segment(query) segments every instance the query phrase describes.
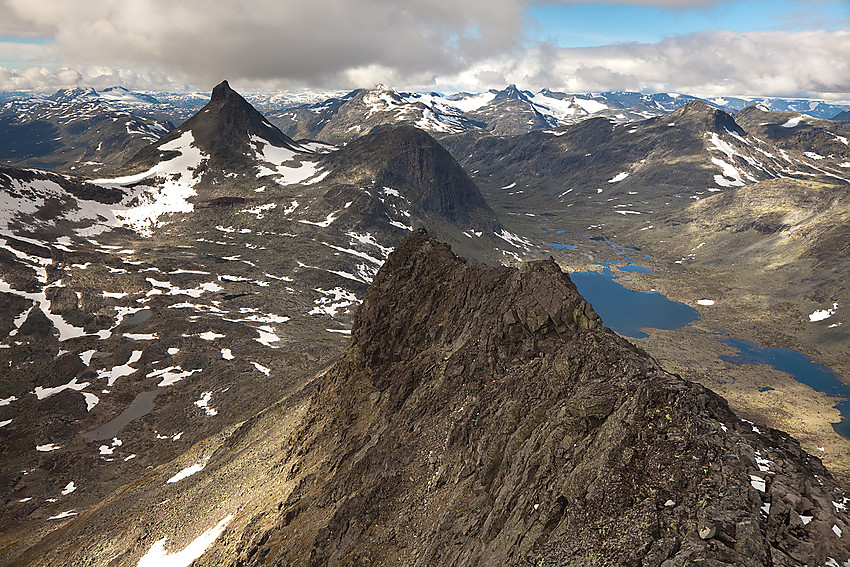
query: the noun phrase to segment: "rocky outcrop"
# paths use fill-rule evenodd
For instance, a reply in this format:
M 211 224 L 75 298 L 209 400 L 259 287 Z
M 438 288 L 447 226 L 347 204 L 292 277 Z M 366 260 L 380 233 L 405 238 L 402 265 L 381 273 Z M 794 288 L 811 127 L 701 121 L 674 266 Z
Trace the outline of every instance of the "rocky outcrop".
M 241 532 L 232 565 L 752 565 L 840 564 L 850 559 L 850 521 L 842 492 L 817 458 L 809 456 L 788 435 L 738 419 L 719 395 L 664 371 L 648 355 L 607 329 L 553 261 L 530 262 L 519 269 L 468 266 L 420 230 L 401 243 L 378 274 L 357 317 L 349 350 L 320 383 L 289 453 L 281 456 L 280 471 L 294 485 L 273 527 Z

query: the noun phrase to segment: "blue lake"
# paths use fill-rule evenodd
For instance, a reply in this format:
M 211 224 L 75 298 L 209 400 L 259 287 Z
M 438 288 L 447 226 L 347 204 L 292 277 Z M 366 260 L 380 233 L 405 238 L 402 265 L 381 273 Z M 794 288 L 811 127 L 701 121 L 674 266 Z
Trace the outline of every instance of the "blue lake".
M 630 273 L 652 273 L 653 269 L 635 265 L 629 265 L 616 268 L 620 271 Z
M 608 262 L 602 272 L 572 272 L 570 277 L 586 300 L 590 302 L 608 327 L 622 335 L 635 338 L 644 338 L 649 335 L 641 329 L 678 329 L 698 319 L 700 314 L 690 306 L 670 300 L 659 292 L 641 292 L 628 289 L 617 282 Z M 796 350 L 773 347 L 762 347 L 721 333 L 718 339 L 738 350 L 739 354 L 720 356 L 722 360 L 736 364 L 765 364 L 791 375 L 795 380 L 830 396 L 844 399 L 836 405 L 843 419 L 832 427 L 845 438 L 850 438 L 850 387 L 843 383 L 837 373 Z M 639 266 L 616 267 L 622 272 Z M 758 390 L 764 393 L 774 388 L 764 387 Z
M 845 399 L 835 405 L 842 417 L 841 421 L 832 427 L 845 438 L 850 438 L 850 388 L 840 380 L 839 374 L 823 364 L 819 364 L 806 355 L 796 350 L 774 347 L 761 347 L 755 344 L 732 338 L 721 339 L 721 341 L 739 350 L 737 355 L 719 356 L 724 361 L 740 364 L 765 364 L 792 375 L 795 380 L 830 396 Z M 759 390 L 766 391 L 766 387 Z
M 619 278 L 614 271 L 628 273 L 652 273 L 652 269 L 635 264 L 625 252 L 639 252 L 639 249 L 619 247 L 605 238 L 597 235 L 589 240 L 606 242 L 615 252 L 620 259 L 590 264 L 602 266 L 602 272 L 570 272 L 570 277 L 586 300 L 590 302 L 607 326 L 621 335 L 634 338 L 644 338 L 649 335 L 642 329 L 659 329 L 674 330 L 685 326 L 700 318 L 698 311 L 690 306 L 670 300 L 659 292 L 642 292 L 631 290 L 616 282 Z M 740 351 L 735 355 L 719 357 L 724 361 L 736 364 L 765 364 L 791 375 L 795 380 L 829 396 L 841 399 L 836 405 L 842 420 L 833 426 L 837 433 L 850 440 L 850 387 L 842 382 L 840 375 L 825 365 L 816 362 L 806 355 L 796 350 L 761 346 L 730 337 L 724 333 L 718 333 L 718 339 Z M 555 248 L 572 250 L 576 247 L 569 245 L 550 244 Z M 770 386 L 759 388 L 760 393 L 775 389 Z M 653 259 L 647 254 L 641 254 L 644 258 Z
M 635 338 L 644 338 L 649 336 L 641 330 L 645 328 L 666 329 L 670 330 L 680 328 L 698 319 L 700 314 L 693 307 L 680 303 L 671 301 L 659 292 L 641 292 L 628 289 L 615 281 L 608 267 L 601 272 L 572 272 L 570 277 L 584 298 L 589 301 L 608 327 L 622 335 Z

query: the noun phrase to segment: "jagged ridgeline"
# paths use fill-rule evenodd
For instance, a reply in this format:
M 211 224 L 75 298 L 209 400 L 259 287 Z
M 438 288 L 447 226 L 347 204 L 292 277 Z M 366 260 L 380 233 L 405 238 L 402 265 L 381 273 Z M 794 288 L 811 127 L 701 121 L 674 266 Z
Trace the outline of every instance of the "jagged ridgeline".
M 795 440 L 776 430 L 763 431 L 735 417 L 721 396 L 666 372 L 645 353 L 606 328 L 569 279 L 552 260 L 525 263 L 521 269 L 465 266 L 449 249 L 420 231 L 404 241 L 378 274 L 356 319 L 351 348 L 319 387 L 297 446 L 288 473 L 297 478 L 297 487 L 286 499 L 278 525 L 268 533 L 255 535 L 240 561 L 258 565 L 271 556 L 276 564 L 343 565 L 686 565 L 690 564 L 769 565 L 823 564 L 829 557 L 845 562 L 849 545 L 840 537 L 848 527 L 841 492 L 818 460 L 805 454 Z
M 207 464 L 191 483 L 177 491 L 166 483 L 175 467 L 163 466 L 48 537 L 32 565 L 84 564 L 100 556 L 114 557 L 110 565 L 135 565 L 167 542 L 168 549 L 183 549 L 204 529 L 218 537 L 198 565 L 454 565 L 841 565 L 850 558 L 846 534 L 850 524 L 843 493 L 817 458 L 807 455 L 795 440 L 777 430 L 761 429 L 736 417 L 723 399 L 707 389 L 664 371 L 651 357 L 607 328 L 553 260 L 526 262 L 521 269 L 468 266 L 447 247 L 418 230 L 400 244 L 376 276 L 355 319 L 351 344 L 343 357 L 308 389 L 192 451 Z M 167 510 L 152 524 L 137 521 L 167 498 Z M 191 515 L 205 528 L 186 529 L 185 518 Z

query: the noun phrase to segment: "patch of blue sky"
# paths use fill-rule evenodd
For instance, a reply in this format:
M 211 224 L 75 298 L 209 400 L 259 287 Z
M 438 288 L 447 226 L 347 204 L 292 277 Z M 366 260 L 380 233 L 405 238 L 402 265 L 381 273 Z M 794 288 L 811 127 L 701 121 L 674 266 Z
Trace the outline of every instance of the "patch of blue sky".
M 0 35 L 0 67 L 12 69 L 21 69 L 31 67 L 51 66 L 53 59 L 49 51 L 52 47 L 53 39 L 45 37 Z
M 705 3 L 687 7 L 665 7 L 642 4 L 582 2 L 549 3 L 532 6 L 525 14 L 525 36 L 533 42 L 546 41 L 561 47 L 583 47 L 632 42 L 655 43 L 669 37 L 717 29 L 739 32 L 770 31 L 801 31 L 813 29 L 846 29 L 850 23 L 850 3 L 845 0 L 799 1 L 783 0 L 737 0 Z
M 24 36 L 4 35 L 0 35 L 0 43 L 22 44 L 33 45 L 44 45 L 51 41 L 51 38 L 40 36 Z

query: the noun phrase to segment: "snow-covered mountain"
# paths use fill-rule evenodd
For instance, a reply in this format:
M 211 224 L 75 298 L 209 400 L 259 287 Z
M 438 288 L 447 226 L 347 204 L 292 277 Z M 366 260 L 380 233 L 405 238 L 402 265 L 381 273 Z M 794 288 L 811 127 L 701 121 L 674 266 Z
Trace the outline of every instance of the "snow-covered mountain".
M 55 93 L 45 98 L 46 99 L 62 103 L 76 103 L 94 101 L 100 101 L 113 103 L 117 105 L 156 105 L 161 103 L 154 97 L 147 94 L 134 92 L 120 86 L 115 86 L 98 91 L 92 88 L 85 88 L 61 89 Z
M 173 128 L 173 123 L 124 106 L 107 103 L 98 98 L 89 98 L 84 91 L 59 97 L 55 100 L 49 98 L 13 100 L 0 105 L 0 161 L 13 165 L 38 167 L 83 173 L 94 173 L 112 168 L 126 160 L 142 147 L 155 140 Z M 149 107 L 149 103 L 138 103 L 143 108 Z
M 348 95 L 269 114 L 269 119 L 291 135 L 297 137 L 304 137 L 336 143 L 345 142 L 367 133 L 377 127 L 408 124 L 435 134 L 456 133 L 479 127 L 442 96 L 436 94 L 401 92 L 381 85 L 373 89 L 360 89 Z

